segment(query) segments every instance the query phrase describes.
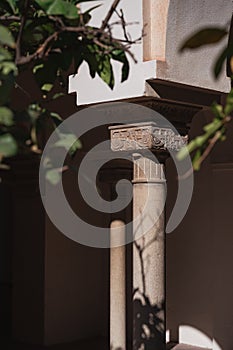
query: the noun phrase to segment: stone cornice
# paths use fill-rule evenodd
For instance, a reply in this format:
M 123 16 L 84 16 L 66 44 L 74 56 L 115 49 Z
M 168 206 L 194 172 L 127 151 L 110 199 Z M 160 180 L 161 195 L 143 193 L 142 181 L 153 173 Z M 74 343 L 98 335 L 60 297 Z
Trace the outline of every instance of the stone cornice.
M 221 103 L 222 99 L 226 94 L 220 91 L 210 89 L 196 86 L 189 85 L 182 83 L 155 78 L 156 79 L 150 79 L 146 82 L 150 87 L 152 93 L 156 94 L 158 98 L 164 99 L 164 98 L 180 102 L 187 103 L 195 104 L 207 107 L 211 106 L 213 102 Z
M 203 106 L 195 104 L 171 100 L 163 98 L 159 98 L 152 96 L 142 96 L 137 98 L 124 99 L 100 103 L 101 104 L 86 105 L 80 106 L 77 110 L 83 110 L 81 109 L 95 106 L 100 112 L 103 108 L 104 113 L 108 113 L 109 109 L 109 114 L 113 114 L 116 109 L 118 112 L 120 107 L 122 115 L 125 115 L 130 112 L 130 107 L 125 104 L 137 104 L 148 108 L 159 113 L 175 126 L 179 133 L 183 135 L 186 135 L 190 127 L 193 116 L 203 108 Z M 145 122 L 149 122 L 150 120 L 141 119 L 141 121 Z M 120 105 L 121 101 L 125 105 Z M 133 122 L 136 120 L 132 120 L 132 124 Z
M 116 109 L 119 115 L 119 107 L 122 115 L 124 118 L 124 115 L 132 115 L 131 123 L 138 122 L 148 122 L 152 120 L 152 118 L 148 118 L 142 115 L 140 116 L 133 116 L 132 110 L 135 111 L 129 104 L 137 104 L 144 107 L 150 108 L 153 114 L 153 111 L 160 113 L 164 117 L 170 122 L 171 122 L 181 135 L 186 135 L 188 132 L 194 115 L 202 110 L 203 106 L 195 104 L 187 103 L 160 98 L 152 96 L 142 96 L 128 99 L 121 99 L 121 100 L 105 102 L 97 104 L 89 105 L 84 105 L 78 108 L 78 110 L 94 106 L 100 111 L 114 116 Z M 123 104 L 120 107 L 119 102 Z

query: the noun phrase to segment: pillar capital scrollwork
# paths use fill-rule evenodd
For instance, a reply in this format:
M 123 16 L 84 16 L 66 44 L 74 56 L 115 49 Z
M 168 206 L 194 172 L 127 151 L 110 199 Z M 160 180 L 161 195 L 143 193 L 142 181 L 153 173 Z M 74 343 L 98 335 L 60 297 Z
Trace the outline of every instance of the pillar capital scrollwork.
M 113 126 L 109 127 L 111 135 L 111 147 L 112 151 L 130 151 L 144 149 L 148 149 L 156 151 L 166 151 L 173 150 L 177 151 L 187 144 L 188 140 L 188 136 L 182 136 L 177 134 L 170 128 L 163 127 L 159 127 L 153 122 L 148 122 L 144 123 L 128 124 L 123 125 Z

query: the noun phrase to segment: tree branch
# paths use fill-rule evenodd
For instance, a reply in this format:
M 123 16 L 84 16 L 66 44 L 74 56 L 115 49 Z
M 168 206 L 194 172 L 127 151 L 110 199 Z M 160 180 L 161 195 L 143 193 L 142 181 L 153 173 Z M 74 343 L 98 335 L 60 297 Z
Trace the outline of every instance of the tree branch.
M 38 58 L 43 58 L 50 43 L 57 39 L 60 33 L 65 32 L 71 32 L 78 33 L 84 38 L 89 35 L 91 35 L 95 38 L 97 37 L 100 39 L 93 39 L 99 47 L 105 48 L 108 46 L 100 40 L 109 40 L 113 45 L 117 45 L 119 48 L 128 53 L 135 63 L 137 63 L 136 58 L 130 50 L 130 45 L 138 42 L 138 38 L 134 41 L 128 42 L 124 40 L 112 38 L 108 33 L 102 30 L 97 28 L 88 27 L 82 26 L 84 27 L 70 27 L 62 26 L 61 28 L 49 36 L 39 48 L 32 54 L 25 56 L 17 56 L 17 62 L 16 60 L 17 65 L 22 65 L 27 64 Z M 129 44 L 129 46 L 124 45 L 123 43 Z
M 2 15 L 4 16 L 0 16 L 0 21 L 6 22 L 11 21 L 15 21 L 19 22 L 21 19 L 20 17 L 16 16 L 10 16 Z
M 197 162 L 198 167 L 200 166 L 210 153 L 212 150 L 214 146 L 220 138 L 222 134 L 221 133 L 219 129 L 215 134 L 214 137 L 209 140 L 209 144 L 203 153 L 200 157 Z M 191 167 L 185 174 L 178 176 L 179 180 L 184 180 L 188 178 L 193 172 L 193 167 Z
M 17 65 L 19 58 L 20 60 L 21 54 L 21 42 L 23 31 L 26 21 L 28 8 L 29 4 L 29 0 L 25 0 L 24 12 L 22 16 L 19 32 L 16 43 L 16 58 L 15 60 Z
M 105 29 L 106 29 L 107 26 L 109 21 L 116 9 L 116 8 L 120 2 L 122 0 L 115 0 L 112 5 L 110 9 L 102 23 L 102 25 L 100 29 L 103 31 Z
M 219 129 L 211 139 L 209 139 L 209 143 L 205 150 L 198 160 L 198 165 L 200 166 L 204 160 L 205 160 L 212 150 L 214 146 L 220 138 L 221 138 L 222 134 L 220 130 Z M 223 125 L 230 122 L 232 118 L 230 116 L 226 116 L 223 121 Z
M 77 33 L 84 39 L 89 36 L 93 37 L 93 41 L 100 47 L 103 49 L 109 49 L 111 52 L 111 45 L 113 48 L 118 48 L 128 53 L 135 63 L 137 63 L 136 58 L 130 50 L 130 46 L 139 42 L 140 39 L 132 40 L 128 36 L 126 29 L 127 24 L 124 18 L 123 11 L 119 16 L 120 20 L 119 24 L 122 26 L 124 34 L 124 39 L 113 38 L 111 34 L 111 25 L 108 23 L 116 8 L 120 1 L 121 0 L 115 0 L 107 14 L 107 15 L 102 24 L 101 28 L 96 28 L 90 27 L 85 25 L 77 27 L 66 26 L 60 17 L 56 16 L 49 16 L 50 20 L 54 21 L 57 28 L 56 32 L 53 33 L 45 39 L 45 40 L 40 46 L 34 53 L 23 56 L 21 54 L 21 42 L 23 30 L 25 25 L 27 12 L 29 5 L 29 0 L 25 0 L 25 7 L 16 44 L 16 59 L 15 61 L 17 65 L 22 65 L 27 64 L 37 59 L 41 59 L 47 55 L 48 55 L 52 48 L 53 41 L 57 40 L 58 36 L 62 33 L 66 32 Z M 108 31 L 105 31 L 106 27 L 108 27 Z
M 200 157 L 195 163 L 198 167 L 199 167 L 208 156 L 217 142 L 218 142 L 222 135 L 222 133 L 220 129 L 218 129 L 215 133 L 213 137 L 208 140 L 208 144 L 204 151 Z M 193 172 L 193 167 L 191 167 L 185 174 L 178 176 L 179 180 L 184 180 L 188 178 Z M 225 116 L 222 122 L 221 129 L 226 123 L 227 125 L 230 121 L 231 123 L 232 118 L 231 116 Z

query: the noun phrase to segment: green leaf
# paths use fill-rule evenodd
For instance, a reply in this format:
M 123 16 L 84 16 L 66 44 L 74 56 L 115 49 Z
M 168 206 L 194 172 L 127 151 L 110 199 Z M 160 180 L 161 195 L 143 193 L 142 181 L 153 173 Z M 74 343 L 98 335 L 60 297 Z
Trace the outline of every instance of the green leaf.
M 87 52 L 86 52 L 84 56 L 84 60 L 88 63 L 89 69 L 90 74 L 92 78 L 94 78 L 96 74 L 96 73 L 98 70 L 98 62 L 96 57 L 93 53 Z
M 97 5 L 92 7 L 83 13 L 82 14 L 82 20 L 84 24 L 86 24 L 90 21 L 92 17 L 90 13 L 91 12 L 95 9 L 101 6 L 103 4 L 99 4 Z
M 206 140 L 205 135 L 203 135 L 196 137 L 193 141 L 193 147 L 189 146 L 191 145 L 191 143 L 188 145 L 189 151 L 190 152 L 196 148 L 203 146 Z
M 60 140 L 59 140 L 53 145 L 56 147 L 63 147 L 72 155 L 79 149 L 81 148 L 81 143 L 74 134 L 70 133 L 65 134 L 59 132 Z
M 41 64 L 35 65 L 33 68 L 33 74 L 36 74 L 37 71 L 41 69 L 43 69 L 44 65 L 42 62 Z
M 46 171 L 46 175 L 45 176 L 48 181 L 53 185 L 57 185 L 60 182 L 61 178 L 61 173 L 60 169 L 50 169 Z
M 114 76 L 111 62 L 109 57 L 107 56 L 105 56 L 101 61 L 98 71 L 98 73 L 102 80 L 112 89 L 113 89 L 114 85 Z
M 230 92 L 227 96 L 226 100 L 226 104 L 224 110 L 225 115 L 229 115 L 233 110 L 233 90 L 232 88 Z
M 74 19 L 79 17 L 78 10 L 76 6 L 70 2 L 62 0 L 35 0 L 36 3 L 49 15 L 60 15 L 65 17 L 69 19 Z
M 13 113 L 9 108 L 2 106 L 4 107 L 0 107 L 0 124 L 2 124 L 6 126 L 12 126 L 14 123 L 13 117 Z
M 48 84 L 44 84 L 41 88 L 41 90 L 45 91 L 46 92 L 50 92 L 52 90 L 53 86 L 53 84 L 47 83 Z
M 199 138 L 198 142 L 196 137 L 195 139 L 190 141 L 188 145 L 181 148 L 179 152 L 177 154 L 177 159 L 181 161 L 182 160 L 185 158 L 198 147 L 198 143 L 201 143 L 201 141 Z
M 10 52 L 7 50 L 1 47 L 0 48 L 0 62 L 5 61 L 7 61 L 12 60 L 12 56 Z
M 205 45 L 213 44 L 218 42 L 224 38 L 227 34 L 228 33 L 225 28 L 213 27 L 207 27 L 197 32 L 189 37 L 182 45 L 179 50 L 181 52 L 185 50 L 186 49 L 195 49 Z
M 204 126 L 203 130 L 207 132 L 210 135 L 216 131 L 221 127 L 222 123 L 222 121 L 218 119 L 215 119 L 213 122 L 208 124 Z
M 126 57 L 126 60 L 124 64 L 123 63 L 122 72 L 122 77 L 121 82 L 123 82 L 127 80 L 129 75 L 129 63 Z
M 16 76 L 17 75 L 17 71 L 18 71 L 16 66 L 14 62 L 10 61 L 3 61 L 1 62 L 0 63 L 0 69 L 3 75 L 7 75 L 6 76 L 10 74 L 11 73 Z
M 4 45 L 6 45 L 12 48 L 15 48 L 15 42 L 13 37 L 10 31 L 4 26 L 0 25 L 0 43 Z
M 52 100 L 55 100 L 60 97 L 65 96 L 65 94 L 61 92 L 57 93 L 56 93 L 52 96 Z
M 112 53 L 112 59 L 120 62 L 123 63 L 122 69 L 122 73 L 121 82 L 123 82 L 128 79 L 129 73 L 129 63 L 126 55 L 124 51 L 120 49 L 114 49 Z
M 55 125 L 55 126 L 59 126 L 63 121 L 63 120 L 59 114 L 54 112 L 52 112 L 51 111 L 50 116 L 53 121 Z
M 83 51 L 83 46 L 81 43 L 75 47 L 74 50 L 74 73 L 75 75 L 78 71 L 78 69 L 83 62 L 84 58 L 83 55 L 84 49 Z
M 223 107 L 222 105 L 218 104 L 215 102 L 214 102 L 211 107 L 212 110 L 216 117 L 220 118 L 224 118 Z
M 9 5 L 11 9 L 13 14 L 17 14 L 17 11 L 16 0 L 6 0 L 6 1 Z
M 82 145 L 80 140 L 78 139 L 77 138 L 75 142 L 74 142 L 69 150 L 69 154 L 72 156 L 74 156 L 77 150 L 82 148 Z
M 14 86 L 15 80 L 14 74 L 11 72 L 10 74 L 6 75 L 0 70 L 0 105 L 3 105 L 10 101 L 10 95 L 12 90 Z
M 31 104 L 30 106 L 29 104 L 28 111 L 27 109 L 28 114 L 30 117 L 33 123 L 34 124 L 38 118 L 39 118 L 42 113 L 42 110 L 39 104 Z
M 18 149 L 17 144 L 15 140 L 11 134 L 5 134 L 0 136 L 0 152 L 1 156 L 6 157 L 10 157 L 16 155 Z
M 17 0 L 1 0 L 0 5 L 1 10 L 3 10 L 3 13 L 8 16 L 8 15 L 17 14 L 18 14 L 18 7 L 16 8 L 15 4 Z
M 192 161 L 193 167 L 194 170 L 197 171 L 200 169 L 200 161 L 201 153 L 201 149 L 198 149 L 196 152 L 194 157 Z
M 188 147 L 184 146 L 185 147 L 182 147 L 179 151 L 176 156 L 179 161 L 181 161 L 189 155 L 189 152 Z

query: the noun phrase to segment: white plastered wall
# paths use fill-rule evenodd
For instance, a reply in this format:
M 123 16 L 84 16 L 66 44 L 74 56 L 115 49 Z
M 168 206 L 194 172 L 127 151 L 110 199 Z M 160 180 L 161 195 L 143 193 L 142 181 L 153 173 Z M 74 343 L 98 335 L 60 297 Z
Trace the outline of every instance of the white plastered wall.
M 192 85 L 207 88 L 228 92 L 230 87 L 229 79 L 226 79 L 225 69 L 223 69 L 220 79 L 216 81 L 213 76 L 213 67 L 216 60 L 222 49 L 227 42 L 227 38 L 222 42 L 216 45 L 208 46 L 192 51 L 188 50 L 181 54 L 178 51 L 184 40 L 190 35 L 201 28 L 208 26 L 226 26 L 230 21 L 233 8 L 232 1 L 228 0 L 194 0 L 170 0 L 168 8 L 168 16 L 164 18 L 163 24 L 158 27 L 158 31 L 154 31 L 154 47 L 158 46 L 157 41 L 164 41 L 164 28 L 166 28 L 166 43 L 160 44 L 161 48 L 161 55 L 163 58 L 164 52 L 164 45 L 166 45 L 165 58 L 157 62 L 157 68 L 156 77 L 163 79 Z M 149 0 L 149 2 L 154 3 L 158 9 L 157 3 L 166 4 L 168 5 L 168 1 Z M 156 21 L 157 16 L 152 13 L 151 17 Z M 159 60 L 159 53 L 157 52 L 157 57 Z

